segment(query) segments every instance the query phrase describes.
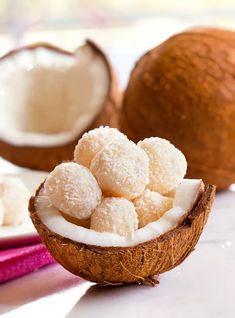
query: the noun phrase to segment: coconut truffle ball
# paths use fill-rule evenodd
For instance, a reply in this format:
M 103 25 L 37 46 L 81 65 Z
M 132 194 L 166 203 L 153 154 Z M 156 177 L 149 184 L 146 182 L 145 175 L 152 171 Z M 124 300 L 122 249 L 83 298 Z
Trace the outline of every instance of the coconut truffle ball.
M 149 159 L 145 152 L 134 143 L 128 140 L 117 140 L 107 145 L 102 151 L 98 152 L 92 161 L 90 169 L 96 178 L 104 194 L 107 196 L 123 197 L 130 200 L 139 195 L 145 188 L 149 181 Z
M 23 182 L 18 178 L 10 176 L 3 176 L 0 180 L 0 198 L 2 207 L 3 221 L 3 225 L 17 225 L 22 223 L 27 220 L 28 212 L 28 202 L 30 198 L 30 192 Z
M 139 142 L 138 145 L 141 148 L 146 152 L 149 158 L 150 180 L 148 187 L 152 190 L 158 192 L 162 194 L 166 193 L 177 187 L 184 177 L 186 173 L 187 163 L 183 153 L 168 141 L 164 139 L 156 137 L 151 137 Z
M 176 189 L 173 189 L 171 190 L 166 193 L 164 193 L 164 196 L 168 197 L 173 198 L 175 197 Z
M 87 168 L 80 165 L 72 162 L 64 163 L 57 166 L 50 174 L 47 178 L 44 185 L 45 191 L 50 199 L 52 204 L 58 209 L 64 213 L 79 219 L 85 219 L 89 218 L 91 214 L 96 207 L 99 203 L 101 199 L 102 194 L 99 186 L 95 178 Z
M 107 232 L 119 234 L 119 235 L 129 237 L 133 237 L 134 231 L 138 229 L 138 221 L 137 214 L 134 207 L 133 203 L 123 198 L 108 197 L 110 198 L 104 198 L 101 203 L 94 212 L 91 217 L 91 229 L 100 232 Z
M 116 129 L 114 128 L 104 127 L 102 126 L 100 127 L 83 134 L 82 138 L 79 140 L 74 152 L 74 161 L 89 168 L 92 160 L 94 156 L 108 144 L 116 140 L 127 140 L 127 137 Z
M 174 199 L 163 196 L 160 194 L 156 192 L 146 189 L 142 194 L 133 201 L 136 211 L 138 215 L 139 225 L 139 227 L 142 227 L 146 225 L 151 222 L 153 222 L 157 220 L 167 211 L 172 208 L 173 204 L 173 200 Z

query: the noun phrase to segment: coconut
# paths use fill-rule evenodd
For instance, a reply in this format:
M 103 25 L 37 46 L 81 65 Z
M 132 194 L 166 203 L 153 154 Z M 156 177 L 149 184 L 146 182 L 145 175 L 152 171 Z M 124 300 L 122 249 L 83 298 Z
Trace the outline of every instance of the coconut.
M 62 161 L 72 159 L 74 148 L 79 137 L 87 130 L 105 124 L 115 127 L 117 123 L 117 113 L 119 105 L 119 93 L 114 73 L 110 64 L 104 53 L 92 42 L 88 40 L 74 52 L 68 52 L 48 44 L 39 43 L 12 51 L 1 58 L 0 63 L 0 155 L 6 159 L 18 165 L 30 168 L 49 171 Z
M 207 184 L 216 184 L 219 189 L 225 188 L 235 181 L 235 88 L 235 58 L 235 33 L 228 30 L 208 28 L 198 28 L 189 30 L 173 36 L 141 57 L 132 71 L 124 97 L 123 110 L 120 116 L 120 128 L 129 138 L 136 141 L 152 136 L 162 137 L 170 141 L 183 152 L 187 159 L 188 165 L 188 178 L 202 178 Z
M 124 237 L 115 233 L 99 232 L 76 225 L 65 219 L 58 209 L 52 206 L 46 194 L 43 183 L 38 189 L 35 196 L 31 198 L 29 206 L 32 221 L 47 247 L 55 259 L 63 266 L 71 272 L 86 279 L 102 284 L 139 283 L 146 281 L 154 282 L 153 276 L 168 271 L 181 263 L 193 250 L 198 240 L 209 215 L 215 192 L 215 186 L 209 185 L 203 188 L 201 180 L 183 180 L 176 190 L 172 208 L 156 221 L 148 224 L 142 228 L 137 230 L 132 237 Z M 181 194 L 185 192 L 187 195 Z

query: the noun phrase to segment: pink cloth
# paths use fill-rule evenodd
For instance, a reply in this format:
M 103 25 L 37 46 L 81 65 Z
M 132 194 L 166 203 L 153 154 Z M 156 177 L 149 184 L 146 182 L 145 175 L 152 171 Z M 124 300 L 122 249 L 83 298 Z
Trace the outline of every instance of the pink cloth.
M 14 248 L 24 246 L 32 245 L 41 242 L 41 239 L 39 235 L 35 233 L 36 234 L 27 234 L 20 236 L 14 236 L 1 240 L 0 238 L 0 251 L 3 249 Z
M 51 264 L 55 262 L 51 255 L 49 253 L 46 248 L 43 244 L 39 243 L 34 245 L 27 246 L 10 249 L 0 251 L 0 283 L 24 275 L 33 271 L 43 266 Z

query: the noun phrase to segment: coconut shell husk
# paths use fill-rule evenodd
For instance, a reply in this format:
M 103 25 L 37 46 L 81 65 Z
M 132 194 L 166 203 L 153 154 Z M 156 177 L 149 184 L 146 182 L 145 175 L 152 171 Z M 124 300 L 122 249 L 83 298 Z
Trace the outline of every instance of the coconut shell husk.
M 136 246 L 128 247 L 101 247 L 75 242 L 49 230 L 46 225 L 42 223 L 37 213 L 35 203 L 36 197 L 32 197 L 30 201 L 29 207 L 31 218 L 35 226 L 43 241 L 52 255 L 61 265 L 74 274 L 89 280 L 102 284 L 138 283 L 142 283 L 146 281 L 154 284 L 154 276 L 170 270 L 180 264 L 194 249 L 203 229 L 209 215 L 214 198 L 215 192 L 215 186 L 208 185 L 198 202 L 178 226 L 153 240 L 145 242 Z
M 0 138 L 0 156 L 13 163 L 20 166 L 43 171 L 51 171 L 55 166 L 64 161 L 71 160 L 73 157 L 73 152 L 78 140 L 84 132 L 93 129 L 102 125 L 108 125 L 111 127 L 117 127 L 118 125 L 117 115 L 121 106 L 121 95 L 116 78 L 115 73 L 109 61 L 103 51 L 92 41 L 86 40 L 85 45 L 90 47 L 94 53 L 101 56 L 106 64 L 109 76 L 109 90 L 100 112 L 89 126 L 74 139 L 67 143 L 56 146 L 16 146 L 18 145 L 8 143 Z M 42 47 L 71 56 L 73 53 L 61 49 L 46 43 L 38 43 L 12 51 L 0 58 L 0 62 L 21 50 L 34 50 L 35 48 Z
M 188 178 L 202 178 L 206 184 L 215 184 L 220 190 L 235 182 L 235 75 L 235 33 L 231 31 L 212 28 L 196 28 L 175 35 L 145 54 L 136 64 L 132 72 L 124 97 L 123 110 L 120 116 L 120 129 L 132 139 L 136 141 L 152 136 L 158 136 L 169 140 L 185 154 L 188 164 Z

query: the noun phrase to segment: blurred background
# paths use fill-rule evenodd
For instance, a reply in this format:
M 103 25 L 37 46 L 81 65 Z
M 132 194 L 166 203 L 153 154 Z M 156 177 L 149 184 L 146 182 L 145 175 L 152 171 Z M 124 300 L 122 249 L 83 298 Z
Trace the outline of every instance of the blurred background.
M 195 1 L 179 0 L 120 0 L 116 1 L 100 0 L 12 0 L 0 0 L 0 56 L 12 49 L 23 45 L 40 41 L 47 42 L 68 50 L 74 50 L 88 37 L 100 45 L 107 54 L 115 68 L 120 85 L 124 89 L 135 61 L 146 51 L 160 43 L 173 34 L 187 28 L 205 25 L 235 28 L 235 2 L 231 0 L 199 0 Z M 0 159 L 0 169 L 14 173 L 17 169 L 14 166 Z
M 119 78 L 124 88 L 128 75 L 136 58 L 145 51 L 163 40 L 173 33 L 194 25 L 217 25 L 228 27 L 234 27 L 235 3 L 231 0 L 199 0 L 195 1 L 179 0 L 169 0 L 165 1 L 159 0 L 120 0 L 116 1 L 98 0 L 13 0 L 0 0 L 0 55 L 4 54 L 11 48 L 38 41 L 47 41 L 73 51 L 85 38 L 91 38 L 101 45 L 110 56 L 119 73 Z

